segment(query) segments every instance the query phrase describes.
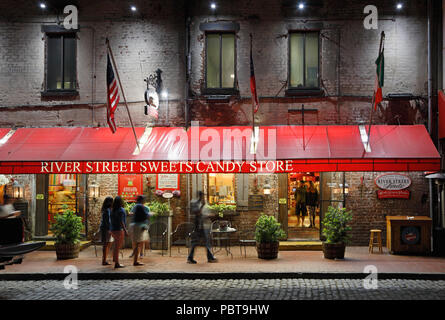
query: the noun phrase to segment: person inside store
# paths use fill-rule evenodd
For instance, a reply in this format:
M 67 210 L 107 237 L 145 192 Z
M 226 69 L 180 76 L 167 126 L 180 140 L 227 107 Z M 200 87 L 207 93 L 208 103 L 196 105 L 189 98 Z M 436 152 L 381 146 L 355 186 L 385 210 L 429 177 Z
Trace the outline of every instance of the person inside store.
M 310 228 L 314 228 L 316 227 L 315 222 L 316 213 L 316 209 L 318 206 L 318 201 L 319 195 L 318 197 L 318 192 L 313 181 L 309 181 L 309 186 L 306 195 L 306 203 L 308 207 L 310 223 Z
M 100 227 L 101 241 L 103 245 L 102 265 L 111 265 L 107 260 L 108 254 L 112 245 L 111 238 L 110 223 L 111 225 L 110 219 L 111 211 L 113 203 L 113 197 L 106 197 L 103 203 L 101 210 L 101 218 Z
M 295 192 L 296 212 L 295 211 L 298 220 L 299 218 L 300 222 L 299 223 L 297 219 L 297 225 L 298 226 L 304 227 L 304 222 L 307 211 L 306 206 L 306 197 L 307 191 L 304 183 L 305 182 L 300 180 L 297 184 L 297 186 Z M 300 218 L 300 213 L 301 213 L 301 217 Z
M 110 230 L 115 242 L 114 245 L 113 256 L 113 260 L 115 263 L 114 268 L 122 268 L 125 266 L 119 263 L 119 251 L 124 241 L 124 235 L 128 237 L 128 232 L 126 226 L 126 212 L 123 206 L 124 206 L 123 200 L 120 196 L 116 196 L 114 199 L 110 216 Z
M 140 253 L 142 257 L 143 244 L 149 241 L 148 226 L 149 222 L 150 212 L 149 208 L 144 205 L 146 200 L 144 195 L 140 195 L 137 197 L 136 204 L 132 210 L 133 220 L 130 226 L 130 232 L 133 244 L 133 251 L 132 255 L 133 259 L 133 266 L 140 266 L 145 265 L 138 261 L 139 255 Z
M 21 212 L 21 211 L 16 210 L 14 207 L 14 199 L 9 196 L 10 195 L 4 194 L 3 199 L 4 199 L 3 203 L 5 204 L 0 207 L 0 219 L 4 219 L 16 217 L 20 216 Z
M 203 192 L 199 190 L 198 194 L 198 198 L 192 201 L 191 202 L 191 213 L 195 226 L 195 230 L 192 234 L 192 241 L 190 253 L 187 259 L 187 263 L 194 264 L 198 263 L 193 258 L 195 249 L 199 244 L 201 239 L 204 240 L 207 252 L 207 259 L 210 264 L 218 261 L 213 255 L 211 251 L 210 234 L 210 227 L 211 223 L 209 217 L 208 211 L 204 211 L 205 201 Z

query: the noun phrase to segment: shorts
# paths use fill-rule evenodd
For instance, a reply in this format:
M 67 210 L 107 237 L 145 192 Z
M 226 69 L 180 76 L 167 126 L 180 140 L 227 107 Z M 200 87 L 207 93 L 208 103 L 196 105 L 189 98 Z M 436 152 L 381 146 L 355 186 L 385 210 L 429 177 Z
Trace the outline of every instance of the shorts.
M 132 241 L 137 243 L 142 242 L 149 241 L 149 235 L 147 225 L 143 224 L 136 224 L 132 223 L 131 225 L 130 223 L 130 233 Z
M 108 230 L 101 230 L 101 241 L 102 243 L 106 243 L 113 242 L 114 240 L 111 235 L 111 232 Z

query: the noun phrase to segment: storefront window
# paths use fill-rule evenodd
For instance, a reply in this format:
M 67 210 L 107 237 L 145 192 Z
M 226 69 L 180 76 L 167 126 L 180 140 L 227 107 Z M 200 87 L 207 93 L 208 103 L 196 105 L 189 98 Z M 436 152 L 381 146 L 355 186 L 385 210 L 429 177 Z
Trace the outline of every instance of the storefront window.
M 56 215 L 63 213 L 63 206 L 66 205 L 69 209 L 74 211 L 84 219 L 83 210 L 79 205 L 76 190 L 78 189 L 80 176 L 71 174 L 49 174 L 48 193 L 48 234 L 51 235 L 50 229 Z
M 209 174 L 208 192 L 209 198 L 209 204 L 235 204 L 235 174 Z

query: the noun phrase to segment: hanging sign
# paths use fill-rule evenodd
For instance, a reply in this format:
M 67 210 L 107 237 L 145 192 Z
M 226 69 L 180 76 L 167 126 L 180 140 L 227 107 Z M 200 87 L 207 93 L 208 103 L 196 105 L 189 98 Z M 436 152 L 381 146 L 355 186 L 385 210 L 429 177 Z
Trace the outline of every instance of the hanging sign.
M 381 190 L 377 190 L 377 195 L 378 199 L 410 199 L 410 191 L 406 190 L 411 184 L 411 180 L 408 176 L 401 174 L 383 174 L 375 179 L 375 183 Z
M 158 174 L 157 177 L 157 190 L 178 190 L 179 188 L 179 183 L 180 175 L 178 174 Z
M 378 199 L 388 199 L 392 198 L 399 199 L 409 199 L 410 197 L 410 191 L 408 190 L 378 190 L 377 193 Z
M 118 174 L 118 193 L 125 201 L 130 202 L 135 202 L 138 195 L 143 195 L 143 191 L 142 174 Z
M 401 174 L 385 174 L 381 175 L 375 179 L 375 183 L 380 189 L 387 190 L 402 190 L 408 188 L 411 184 L 411 180 L 407 175 Z

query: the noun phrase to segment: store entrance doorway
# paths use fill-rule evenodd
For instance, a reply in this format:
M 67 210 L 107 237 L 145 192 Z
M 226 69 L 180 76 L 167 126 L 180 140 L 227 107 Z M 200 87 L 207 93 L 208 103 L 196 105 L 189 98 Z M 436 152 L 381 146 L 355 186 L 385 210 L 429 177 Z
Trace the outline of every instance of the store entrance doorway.
M 320 240 L 320 174 L 317 172 L 306 172 L 304 173 L 292 173 L 288 174 L 288 240 Z

